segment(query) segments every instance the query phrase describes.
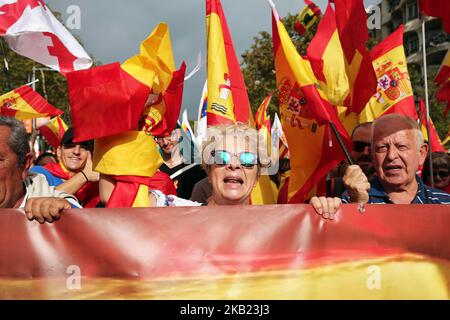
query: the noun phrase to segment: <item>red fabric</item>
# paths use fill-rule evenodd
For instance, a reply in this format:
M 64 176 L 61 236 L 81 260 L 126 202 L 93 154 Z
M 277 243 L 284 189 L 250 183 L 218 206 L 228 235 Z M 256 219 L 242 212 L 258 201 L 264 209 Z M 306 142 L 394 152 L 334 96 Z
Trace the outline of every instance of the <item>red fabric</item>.
M 153 136 L 164 136 L 168 135 L 175 129 L 180 113 L 182 102 L 183 93 L 184 87 L 184 79 L 186 68 L 185 62 L 183 62 L 179 70 L 173 72 L 173 76 L 171 81 L 167 89 L 163 94 L 163 100 L 165 104 L 165 111 L 164 115 L 162 119 L 151 131 Z
M 277 204 L 287 204 L 288 202 L 288 191 L 289 181 L 289 177 L 286 177 L 282 185 L 279 190 L 277 201 Z
M 377 84 L 377 80 L 370 56 L 365 44 L 369 37 L 367 25 L 367 14 L 362 0 L 334 0 L 335 5 L 336 23 L 344 54 L 349 65 L 358 51 L 362 56 L 362 60 L 351 93 L 348 98 L 348 100 L 343 104 L 351 106 L 347 109 L 347 113 L 352 112 L 360 113 L 364 108 L 369 100 L 376 91 Z
M 150 88 L 146 86 L 131 76 L 121 68 L 119 62 L 79 71 L 72 72 L 67 74 L 72 122 L 74 129 L 74 142 L 84 141 L 116 134 L 131 130 L 136 130 L 147 99 L 150 93 Z
M 100 202 L 99 189 L 98 182 L 88 182 L 74 194 L 82 206 L 86 208 L 94 208 Z M 44 168 L 48 170 L 51 174 L 61 179 L 66 180 L 70 180 L 71 176 L 69 172 L 65 172 L 59 164 L 55 163 L 51 163 L 44 166 Z
M 430 117 L 429 130 L 429 135 L 428 139 L 430 144 L 431 150 L 431 152 L 447 152 L 445 148 L 441 145 L 440 140 L 433 123 Z M 426 126 L 426 109 L 424 103 L 422 99 L 420 99 L 420 119 L 422 126 Z
M 158 190 L 167 195 L 171 194 L 176 196 L 176 190 L 172 181 L 168 175 L 158 170 L 153 177 L 125 176 L 112 176 L 116 182 L 116 185 L 106 205 L 107 208 L 130 208 L 133 204 L 138 192 L 140 185 L 147 185 L 150 190 Z
M 447 116 L 447 114 L 450 109 L 450 81 L 441 86 L 436 92 L 436 99 L 440 102 L 447 102 L 447 105 L 445 110 L 444 111 L 444 118 L 448 117 Z
M 220 0 L 207 0 L 206 5 L 206 15 L 209 15 L 213 12 L 219 16 L 221 24 L 222 32 L 226 55 L 226 61 L 228 68 L 234 108 L 234 115 L 237 122 L 249 123 L 250 119 L 250 104 L 243 76 L 240 68 L 240 64 L 237 57 L 227 23 Z M 226 119 L 220 118 L 218 123 L 212 122 L 213 118 L 210 118 L 210 114 L 208 114 L 208 124 L 213 124 L 226 123 Z
M 419 5 L 420 11 L 425 13 L 427 15 L 441 18 L 445 31 L 450 34 L 450 6 L 448 0 L 419 0 Z

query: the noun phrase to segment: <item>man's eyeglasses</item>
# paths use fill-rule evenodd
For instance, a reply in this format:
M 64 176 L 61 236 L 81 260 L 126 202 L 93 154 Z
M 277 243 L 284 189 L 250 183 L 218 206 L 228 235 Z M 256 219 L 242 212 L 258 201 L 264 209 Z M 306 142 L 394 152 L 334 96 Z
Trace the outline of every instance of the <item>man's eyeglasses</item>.
M 365 150 L 366 147 L 371 147 L 371 144 L 366 142 L 360 141 L 353 141 L 353 150 L 357 152 L 361 152 Z
M 437 171 L 433 171 L 433 177 L 437 177 L 438 174 L 441 178 L 445 178 L 449 176 L 449 171 L 441 170 Z
M 238 154 L 229 152 L 225 150 L 215 150 L 211 152 L 211 154 L 214 159 L 214 164 L 219 165 L 227 165 L 231 163 L 232 157 L 233 155 L 237 156 L 238 162 L 239 160 L 239 164 L 246 168 L 253 168 L 253 166 L 257 164 L 257 158 L 256 154 L 249 152 L 242 152 Z

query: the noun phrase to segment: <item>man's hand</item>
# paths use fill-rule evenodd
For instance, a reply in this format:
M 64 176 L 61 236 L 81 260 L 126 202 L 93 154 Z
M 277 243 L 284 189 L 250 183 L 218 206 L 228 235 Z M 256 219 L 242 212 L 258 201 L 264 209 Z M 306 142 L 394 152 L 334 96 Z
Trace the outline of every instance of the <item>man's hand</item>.
M 333 197 L 312 197 L 310 201 L 310 203 L 319 215 L 321 215 L 324 219 L 328 219 L 333 220 L 341 204 L 341 199 L 336 197 L 332 198 Z
M 362 205 L 367 203 L 369 200 L 369 196 L 368 192 L 370 188 L 370 184 L 366 176 L 358 165 L 350 165 L 347 169 L 343 178 L 343 182 L 347 189 L 349 194 L 350 200 L 353 203 L 358 203 Z
M 43 197 L 39 198 L 32 198 L 28 199 L 25 205 L 25 213 L 27 217 L 30 221 L 34 219 L 41 223 L 41 224 L 45 222 L 51 223 L 60 219 L 61 212 L 66 209 L 71 209 L 70 203 L 66 200 L 62 198 L 50 197 Z
M 99 181 L 100 174 L 98 172 L 94 171 L 93 170 L 93 165 L 91 152 L 88 152 L 88 154 L 85 165 L 83 169 L 84 174 L 87 176 L 89 182 L 90 181 L 95 182 L 95 181 Z

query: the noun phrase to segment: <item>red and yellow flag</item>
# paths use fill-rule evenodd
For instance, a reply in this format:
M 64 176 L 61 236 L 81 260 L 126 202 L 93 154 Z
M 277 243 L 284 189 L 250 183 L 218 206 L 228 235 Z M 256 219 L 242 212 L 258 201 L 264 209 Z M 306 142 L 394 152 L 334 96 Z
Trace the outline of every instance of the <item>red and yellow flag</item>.
M 259 130 L 264 127 L 270 132 L 271 130 L 270 116 L 267 111 L 267 109 L 270 103 L 272 97 L 272 93 L 270 93 L 263 101 L 255 114 L 255 124 L 257 129 Z
M 439 136 L 436 130 L 433 122 L 430 116 L 429 121 L 430 137 L 428 137 L 428 133 L 426 123 L 426 109 L 424 103 L 422 99 L 420 99 L 420 118 L 421 128 L 425 141 L 428 141 L 431 148 L 430 152 L 446 152 L 446 149 L 444 148 Z
M 438 101 L 443 102 L 447 102 L 446 108 L 444 112 L 444 118 L 446 118 L 447 114 L 450 109 L 450 50 L 448 50 L 437 75 L 434 82 L 438 85 L 438 89 L 436 92 L 436 97 Z
M 171 44 L 168 25 L 161 22 L 141 45 L 139 53 L 122 64 L 114 63 L 85 70 L 72 72 L 67 75 L 75 141 L 81 141 L 113 135 L 132 130 L 143 130 L 150 133 L 161 121 L 166 126 L 162 129 L 173 130 L 176 124 L 173 120 L 163 119 L 170 103 L 170 114 L 176 113 L 177 118 L 181 104 L 181 97 L 183 88 L 185 64 L 176 72 Z M 94 111 L 96 116 L 91 116 Z
M 207 80 L 208 90 L 207 121 L 208 125 L 229 124 L 240 122 L 249 124 L 251 120 L 250 105 L 243 76 L 241 72 L 239 62 L 236 55 L 231 37 L 222 7 L 220 0 L 206 0 L 206 19 L 207 41 Z
M 314 23 L 320 19 L 322 13 L 319 7 L 313 2 L 309 0 L 304 0 L 306 6 L 301 12 L 298 16 L 294 24 L 294 28 L 300 35 L 304 35 L 309 28 L 314 25 Z
M 0 97 L 0 115 L 13 117 L 19 120 L 23 120 L 32 119 L 50 116 L 57 116 L 63 114 L 63 112 L 53 106 L 34 90 L 30 86 L 24 85 L 5 94 Z
M 335 4 L 335 21 L 342 49 L 345 65 L 345 70 L 348 77 L 349 89 L 349 93 L 343 103 L 338 105 L 343 105 L 348 107 L 347 112 L 354 112 L 359 113 L 365 106 L 370 98 L 376 92 L 376 78 L 371 59 L 365 43 L 369 38 L 367 23 L 367 14 L 362 0 L 332 0 Z M 336 46 L 337 37 L 330 30 L 325 33 L 332 35 L 330 45 Z M 339 63 L 340 68 L 331 67 L 327 72 L 342 72 L 341 66 L 342 62 Z M 330 86 L 335 86 L 335 83 L 329 83 Z M 331 58 L 328 54 L 323 58 Z M 334 52 L 331 48 L 329 52 Z M 340 54 L 340 50 L 336 51 Z
M 68 130 L 68 126 L 60 116 L 57 116 L 43 124 L 43 125 L 39 127 L 39 132 L 47 141 L 52 147 L 56 148 L 60 146 L 61 140 L 64 134 Z
M 350 145 L 349 137 L 339 120 L 335 109 L 327 100 L 314 74 L 308 61 L 302 58 L 298 53 L 278 15 L 272 3 L 272 31 L 276 73 L 279 101 L 279 106 L 283 128 L 286 135 L 289 147 L 291 164 L 291 173 L 288 196 L 289 202 L 304 202 L 308 197 L 310 192 L 324 175 L 344 158 L 344 154 L 330 128 L 330 122 L 335 125 L 345 144 Z

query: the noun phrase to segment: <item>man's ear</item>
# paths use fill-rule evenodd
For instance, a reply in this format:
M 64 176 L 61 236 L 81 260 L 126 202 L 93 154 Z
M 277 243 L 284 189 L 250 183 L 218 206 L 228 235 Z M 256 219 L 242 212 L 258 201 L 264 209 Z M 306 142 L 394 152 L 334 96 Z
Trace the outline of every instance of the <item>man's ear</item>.
M 22 179 L 24 180 L 28 176 L 28 172 L 31 167 L 32 163 L 33 165 L 34 157 L 33 155 L 30 151 L 25 157 L 24 162 L 22 165 Z
M 423 144 L 422 144 L 419 150 L 419 164 L 421 167 L 424 163 L 428 153 L 428 145 L 429 144 L 425 143 Z
M 58 161 L 59 163 L 61 160 L 62 153 L 61 146 L 58 146 L 57 150 L 56 148 L 56 153 Z

